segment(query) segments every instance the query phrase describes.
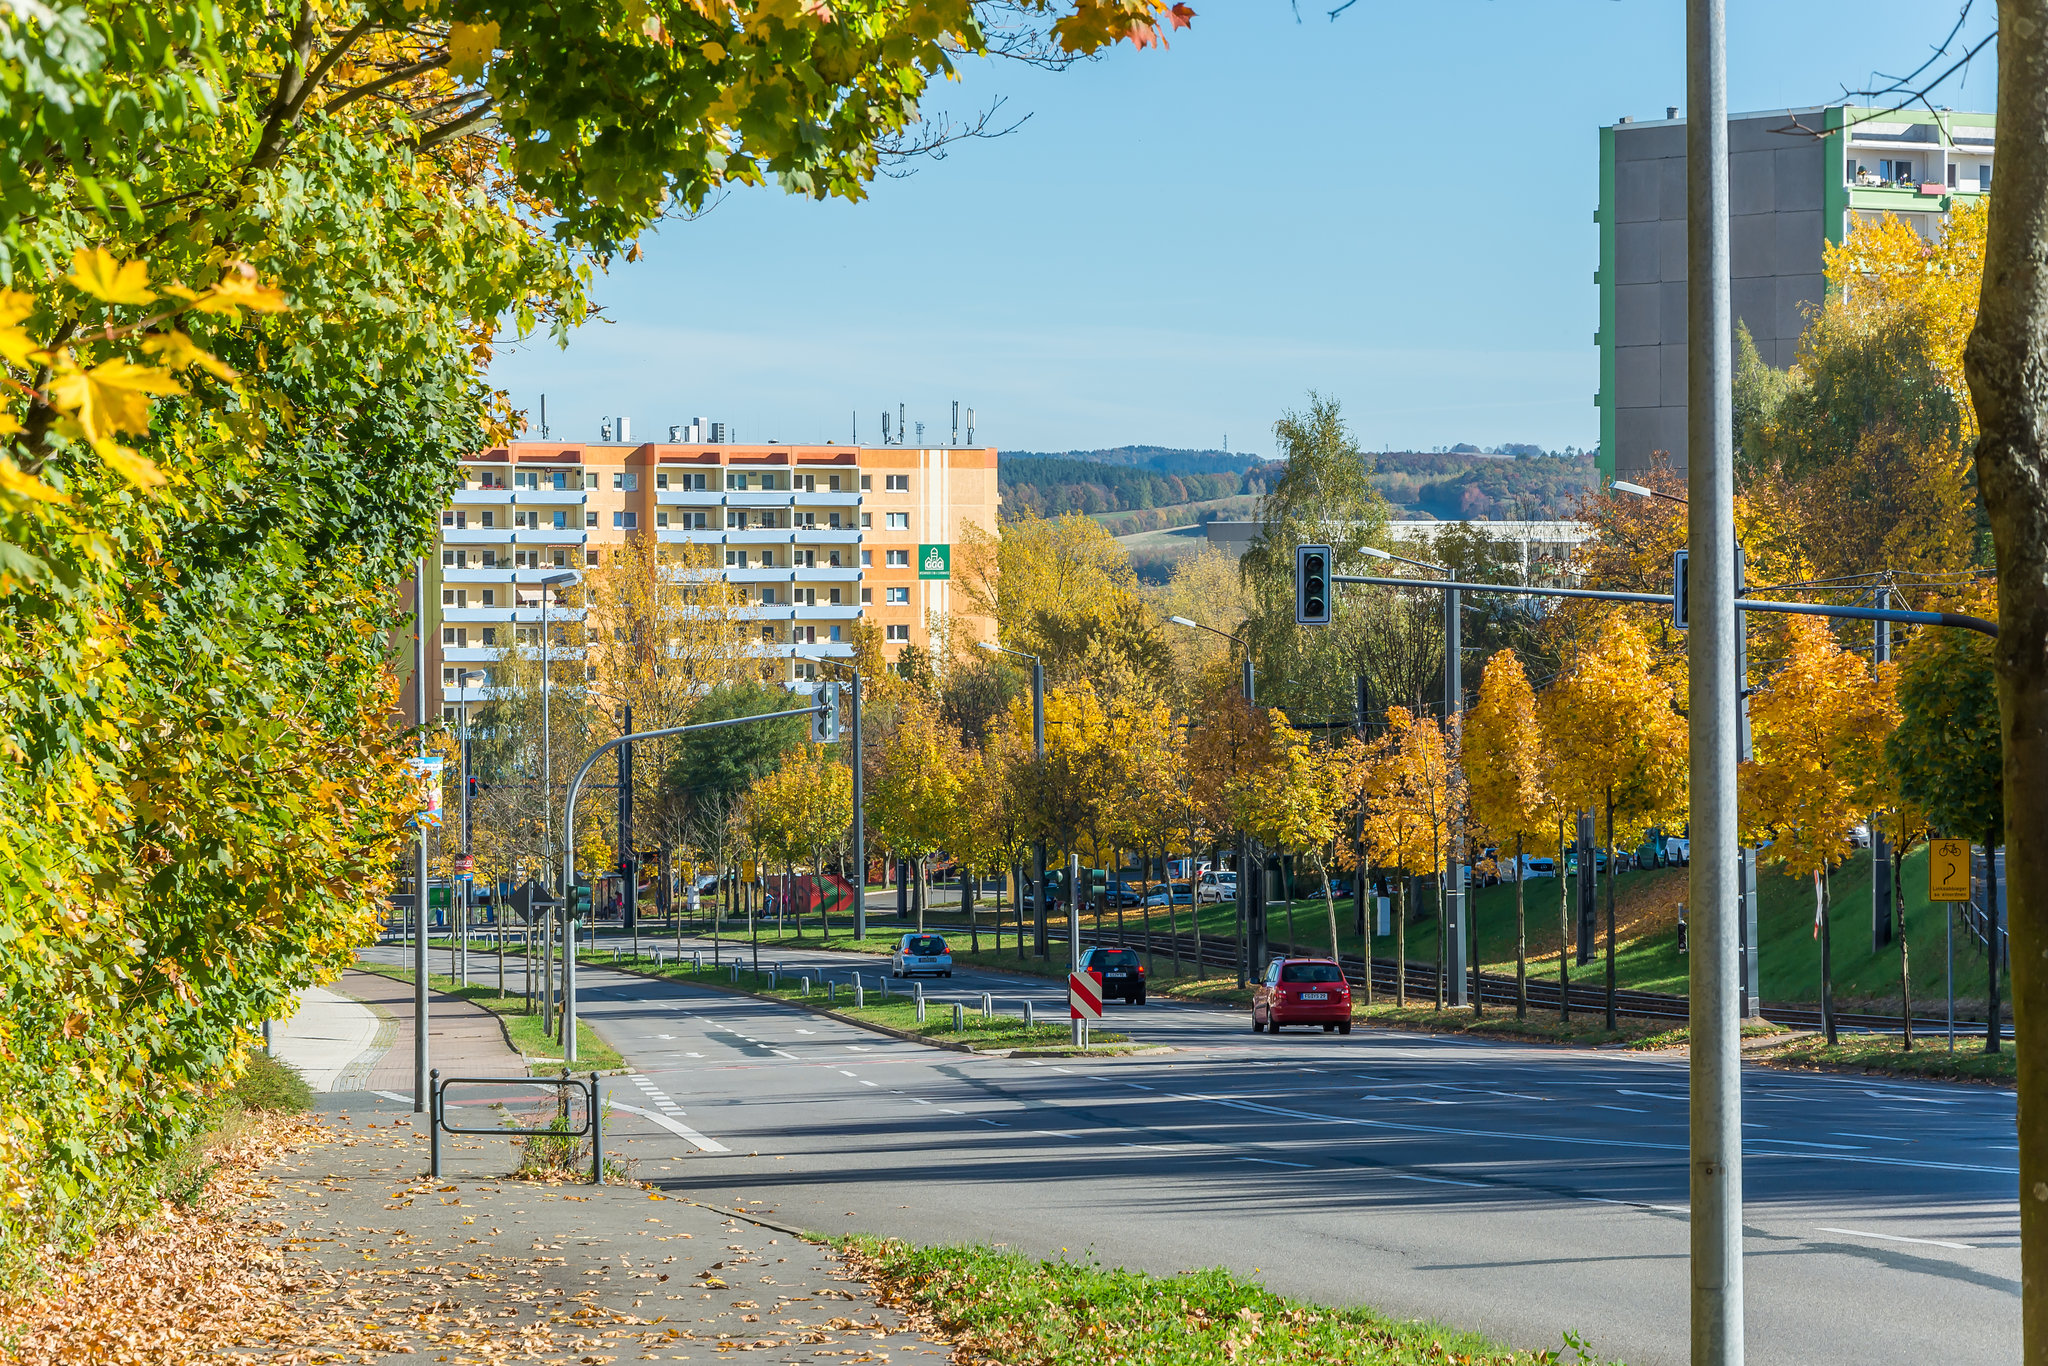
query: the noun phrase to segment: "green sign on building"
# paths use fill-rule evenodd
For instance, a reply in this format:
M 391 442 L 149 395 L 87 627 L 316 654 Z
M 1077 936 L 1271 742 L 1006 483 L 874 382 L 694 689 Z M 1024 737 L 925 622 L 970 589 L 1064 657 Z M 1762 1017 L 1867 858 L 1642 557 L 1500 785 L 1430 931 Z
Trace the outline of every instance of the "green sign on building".
M 918 548 L 918 577 L 922 580 L 950 580 L 950 544 L 921 544 Z

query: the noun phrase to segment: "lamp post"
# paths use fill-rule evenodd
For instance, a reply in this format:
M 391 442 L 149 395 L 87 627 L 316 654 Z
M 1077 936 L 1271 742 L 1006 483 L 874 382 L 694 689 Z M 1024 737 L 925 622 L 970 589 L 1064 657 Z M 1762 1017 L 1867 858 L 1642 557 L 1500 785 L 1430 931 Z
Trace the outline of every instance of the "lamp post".
M 565 894 L 556 875 L 558 866 L 552 844 L 554 829 L 552 814 L 551 725 L 551 638 L 550 610 L 555 588 L 578 580 L 579 576 L 573 569 L 542 576 L 538 581 L 541 589 L 543 733 L 542 737 L 543 759 L 542 789 L 543 797 L 543 826 L 546 837 L 544 855 L 548 880 L 558 886 L 551 917 L 559 917 L 561 898 Z M 545 1027 L 553 1023 L 553 1001 L 552 982 L 544 989 L 543 1022 Z M 530 923 L 527 938 L 529 972 L 533 961 Z M 543 968 L 545 978 L 552 975 L 552 965 L 547 962 L 544 949 Z M 552 925 L 544 928 L 544 941 L 552 938 Z
M 1252 924 L 1251 853 L 1249 837 L 1240 833 L 1236 909 L 1238 921 L 1238 987 L 1245 990 L 1249 979 L 1249 965 L 1255 951 L 1245 930 Z M 1168 620 L 1177 626 L 1204 631 L 1227 641 L 1242 651 L 1241 694 L 1248 707 L 1255 702 L 1255 682 L 1253 662 L 1248 643 L 1238 634 L 1231 634 L 1182 616 L 1171 616 Z M 1264 948 L 1263 920 L 1259 924 L 1259 950 Z
M 1462 840 L 1455 830 L 1450 837 L 1446 873 L 1444 934 L 1448 952 L 1442 956 L 1442 974 L 1448 984 L 1450 1005 L 1463 1006 L 1469 1003 L 1466 994 L 1467 915 Z M 1461 593 L 1456 587 L 1444 588 L 1444 723 L 1447 735 L 1462 710 Z M 1371 558 L 1396 561 L 1434 572 L 1447 581 L 1455 579 L 1452 569 L 1366 545 L 1361 551 Z
M 1032 665 L 1033 729 L 1035 759 L 1042 765 L 1045 758 L 1044 670 L 1039 655 L 1010 649 L 990 642 L 976 642 L 984 650 L 1030 660 Z M 1047 958 L 1046 865 L 1046 846 L 1042 838 L 1034 842 L 1033 864 L 1035 913 L 1034 923 L 1035 957 Z M 1070 883 L 1070 901 L 1075 890 Z
M 457 681 L 463 695 L 459 703 L 459 757 L 460 794 L 458 839 L 461 854 L 466 858 L 472 856 L 469 774 L 468 690 L 488 677 L 482 670 L 467 670 L 458 674 Z M 459 970 L 453 963 L 451 975 L 458 975 L 461 985 L 468 986 L 467 963 L 470 917 L 470 889 L 472 882 L 463 883 L 460 936 Z
M 856 868 L 853 881 L 855 892 L 855 936 L 858 941 L 866 938 L 865 891 L 865 837 L 861 694 L 862 678 L 859 669 L 844 660 L 820 659 L 822 663 L 845 669 L 850 676 L 850 726 L 852 759 L 853 831 L 852 838 Z

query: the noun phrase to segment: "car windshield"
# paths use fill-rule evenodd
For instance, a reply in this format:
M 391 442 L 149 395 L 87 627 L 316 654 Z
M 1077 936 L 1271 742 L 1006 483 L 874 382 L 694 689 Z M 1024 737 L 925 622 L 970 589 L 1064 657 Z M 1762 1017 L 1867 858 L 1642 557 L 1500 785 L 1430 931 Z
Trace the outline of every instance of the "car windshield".
M 1138 953 L 1133 950 L 1107 950 L 1098 952 L 1095 961 L 1095 966 L 1099 968 L 1129 968 L 1138 966 Z
M 1343 980 L 1336 965 L 1325 963 L 1298 963 L 1284 965 L 1280 979 L 1284 983 L 1336 983 Z
M 916 955 L 938 955 L 946 952 L 946 945 L 944 940 L 936 935 L 911 936 L 906 942 L 905 952 Z

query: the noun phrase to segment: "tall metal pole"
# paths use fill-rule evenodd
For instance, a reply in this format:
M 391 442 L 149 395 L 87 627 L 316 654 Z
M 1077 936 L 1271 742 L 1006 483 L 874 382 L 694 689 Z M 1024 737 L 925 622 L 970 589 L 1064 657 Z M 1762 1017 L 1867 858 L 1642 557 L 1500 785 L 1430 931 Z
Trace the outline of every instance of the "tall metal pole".
M 1238 989 L 1243 990 L 1248 985 L 1254 951 L 1253 942 L 1255 938 L 1262 944 L 1263 934 L 1254 935 L 1253 867 L 1253 844 L 1249 837 L 1241 834 L 1239 840 L 1237 913 L 1239 946 L 1238 959 Z M 1255 673 L 1249 644 L 1243 644 L 1241 685 L 1243 698 L 1248 707 L 1255 704 Z M 1258 874 L 1263 877 L 1263 865 Z
M 415 1061 L 414 1112 L 426 1111 L 429 1079 L 428 924 L 427 918 L 429 865 L 428 824 L 423 811 L 418 823 L 414 956 Z M 426 558 L 423 554 L 415 562 L 415 695 L 420 755 L 425 756 L 425 727 L 428 693 L 426 663 Z
M 1894 931 L 1894 913 L 1891 870 L 1892 853 L 1887 838 L 1874 817 L 1870 825 L 1870 838 L 1873 898 L 1872 944 L 1874 953 L 1883 951 L 1892 940 Z M 1874 624 L 1874 664 L 1881 665 L 1891 657 L 1890 623 L 1880 621 Z M 1882 609 L 1889 605 L 1889 589 L 1880 586 L 1875 592 L 1874 605 Z M 1903 907 L 1896 911 L 1903 922 Z
M 1034 842 L 1033 862 L 1035 889 L 1035 957 L 1048 958 L 1047 925 L 1047 905 L 1046 842 L 1041 838 Z M 1045 757 L 1044 669 L 1040 660 L 1034 656 L 1032 664 L 1033 732 L 1035 758 L 1042 767 Z
M 1078 853 L 1070 854 L 1068 873 L 1068 935 L 1070 946 L 1070 974 L 1079 975 L 1081 962 L 1080 933 L 1081 894 L 1079 890 L 1080 862 Z M 1082 1047 L 1085 1037 L 1086 1021 L 1078 1016 L 1071 1020 L 1072 1042 L 1075 1047 Z
M 1445 869 L 1446 887 L 1445 959 L 1450 1005 L 1461 1007 L 1468 1004 L 1466 977 L 1467 939 L 1461 840 L 1455 829 L 1450 836 Z M 1444 602 L 1445 658 L 1444 724 L 1447 741 L 1462 707 L 1460 593 L 1456 588 L 1446 589 Z
M 866 936 L 865 894 L 866 850 L 865 838 L 862 715 L 861 711 L 862 681 L 859 671 L 853 670 L 850 692 L 853 806 L 853 840 L 856 868 L 854 880 L 855 892 L 855 938 L 863 941 Z
M 542 645 L 543 753 L 543 825 L 545 834 L 544 855 L 546 859 L 547 879 L 559 888 L 559 880 L 555 877 L 556 863 L 552 847 L 554 826 L 552 815 L 551 754 L 551 633 L 549 608 L 552 589 L 544 580 L 541 584 Z
M 1695 937 L 1689 957 L 1691 1068 L 1690 1120 L 1691 1362 L 1695 1366 L 1740 1366 L 1744 1358 L 1741 1108 L 1738 1004 L 1736 731 L 1738 699 L 1732 453 L 1732 337 L 1725 25 L 1725 0 L 1687 0 L 1688 406 L 1688 478 L 1692 637 L 1689 650 L 1690 828 L 1695 847 L 1688 878 Z
M 460 788 L 459 809 L 459 852 L 467 859 L 472 853 L 469 782 L 469 746 L 467 685 L 464 679 L 462 689 L 465 695 L 460 704 L 459 767 Z M 471 881 L 462 881 L 463 892 L 459 933 L 460 950 L 457 976 L 461 985 L 468 986 L 468 961 Z M 459 879 L 451 877 L 451 900 L 454 886 Z

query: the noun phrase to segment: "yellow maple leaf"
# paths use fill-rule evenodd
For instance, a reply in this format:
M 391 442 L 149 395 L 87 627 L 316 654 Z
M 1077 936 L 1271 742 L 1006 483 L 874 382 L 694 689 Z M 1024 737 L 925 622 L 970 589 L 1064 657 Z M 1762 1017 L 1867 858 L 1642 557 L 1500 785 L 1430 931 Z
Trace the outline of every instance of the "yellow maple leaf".
M 0 455 L 0 493 L 39 502 L 66 504 L 70 502 L 68 495 L 48 485 L 38 478 L 23 471 L 9 458 Z
M 187 334 L 175 331 L 147 338 L 143 343 L 143 350 L 169 369 L 175 370 L 196 365 L 226 382 L 236 379 L 235 372 L 213 355 L 194 344 Z
M 148 430 L 151 395 L 179 395 L 185 392 L 168 370 L 116 358 L 87 370 L 68 368 L 52 379 L 49 388 L 55 407 L 75 421 L 87 439 L 97 444 L 113 432 L 142 432 Z
M 147 268 L 142 262 L 120 262 L 105 249 L 97 248 L 79 248 L 74 255 L 74 270 L 66 279 L 76 288 L 110 304 L 146 304 L 155 300 L 156 294 L 147 287 Z
M 214 287 L 194 301 L 193 307 L 202 313 L 231 314 L 242 307 L 257 312 L 282 312 L 288 305 L 281 290 L 261 283 L 253 267 L 246 262 L 231 262 Z
M 451 24 L 448 41 L 450 74 L 458 79 L 473 81 L 480 78 L 486 65 L 492 58 L 500 33 L 500 26 L 495 20 L 479 24 L 456 22 Z

